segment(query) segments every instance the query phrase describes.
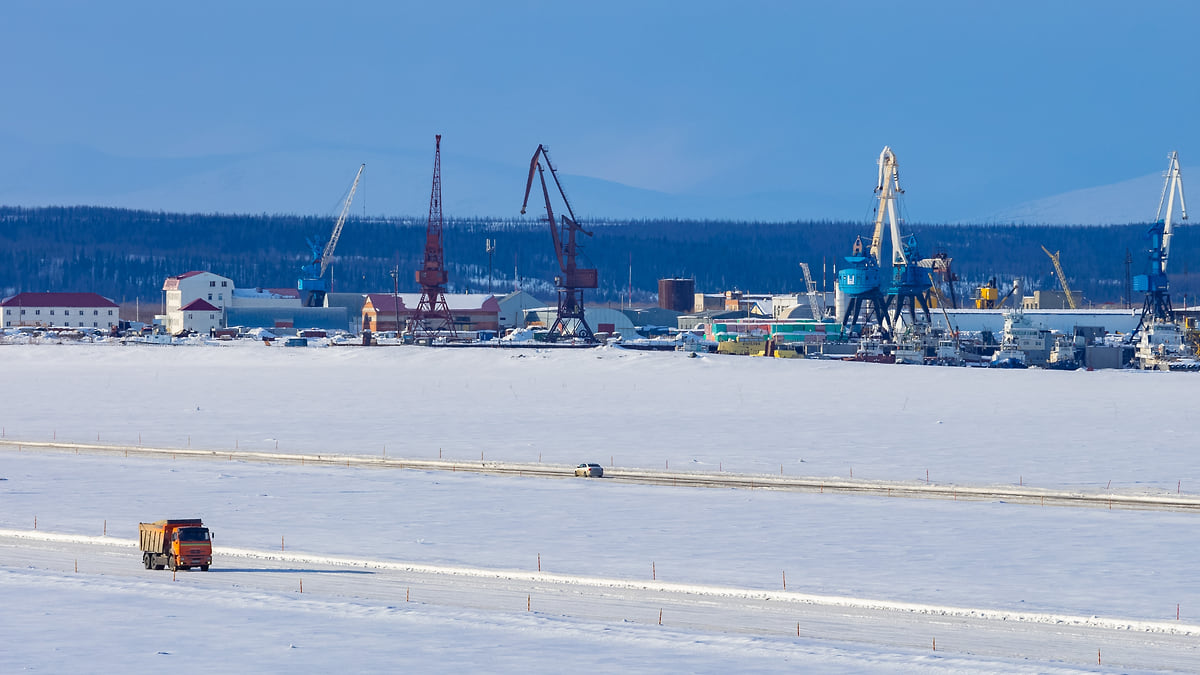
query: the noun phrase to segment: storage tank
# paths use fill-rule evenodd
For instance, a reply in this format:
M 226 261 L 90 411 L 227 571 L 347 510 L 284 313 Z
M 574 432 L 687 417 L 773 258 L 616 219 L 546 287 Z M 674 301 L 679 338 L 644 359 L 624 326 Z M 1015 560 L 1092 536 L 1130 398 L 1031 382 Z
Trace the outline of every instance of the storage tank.
M 659 308 L 688 313 L 692 312 L 695 304 L 695 279 L 685 279 L 675 278 L 673 279 L 659 279 L 658 286 Z

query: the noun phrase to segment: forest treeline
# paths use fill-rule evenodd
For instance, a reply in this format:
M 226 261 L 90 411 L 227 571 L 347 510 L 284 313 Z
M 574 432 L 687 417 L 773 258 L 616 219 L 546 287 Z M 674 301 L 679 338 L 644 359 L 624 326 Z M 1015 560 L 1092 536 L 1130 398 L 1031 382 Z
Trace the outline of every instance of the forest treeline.
M 22 291 L 92 291 L 121 302 L 161 300 L 164 278 L 192 270 L 208 270 L 231 278 L 240 287 L 294 287 L 301 267 L 311 254 L 306 240 L 326 241 L 332 232 L 333 217 L 278 215 L 183 214 L 95 207 L 0 208 L 0 287 L 6 297 Z M 597 302 L 618 302 L 632 293 L 634 302 L 652 301 L 661 277 L 694 277 L 697 291 L 798 292 L 805 289 L 799 262 L 808 262 L 817 285 L 832 290 L 835 272 L 859 235 L 869 241 L 871 224 L 827 221 L 771 223 L 645 219 L 589 222 L 592 237 L 582 237 L 581 265 L 599 268 L 600 288 L 588 297 Z M 916 234 L 923 257 L 943 253 L 951 257 L 960 296 L 993 277 L 1003 289 L 1020 277 L 1026 291 L 1060 288 L 1042 246 L 1060 253 L 1071 288 L 1092 303 L 1125 301 L 1127 275 L 1146 271 L 1147 223 L 1115 226 L 1004 226 L 907 224 L 903 232 Z M 448 218 L 443 231 L 452 292 L 489 290 L 488 239 L 495 242 L 490 262 L 492 291 L 502 294 L 518 287 L 542 297 L 552 297 L 558 267 L 548 225 L 535 219 Z M 335 292 L 415 291 L 414 271 L 423 264 L 425 218 L 351 218 L 345 225 L 337 247 L 332 273 Z M 1177 228 L 1169 271 L 1174 296 L 1194 295 L 1200 287 L 1191 270 L 1199 247 L 1187 227 Z

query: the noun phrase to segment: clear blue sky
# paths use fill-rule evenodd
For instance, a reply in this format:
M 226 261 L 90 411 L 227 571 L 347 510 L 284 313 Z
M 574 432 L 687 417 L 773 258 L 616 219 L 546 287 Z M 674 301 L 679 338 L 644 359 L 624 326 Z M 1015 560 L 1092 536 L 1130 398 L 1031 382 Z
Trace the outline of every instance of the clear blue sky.
M 1109 2 L 452 2 L 17 2 L 0 8 L 0 56 L 5 64 L 4 106 L 0 106 L 0 199 L 5 203 L 80 202 L 140 193 L 155 207 L 193 209 L 209 200 L 214 211 L 242 208 L 224 201 L 221 172 L 242 161 L 239 185 L 312 164 L 338 178 L 319 204 L 334 201 L 360 155 L 412 166 L 382 170 L 415 195 L 427 192 L 433 133 L 444 133 L 444 171 L 461 170 L 454 192 L 469 193 L 471 172 L 511 176 L 517 206 L 531 150 L 544 141 L 565 173 L 674 195 L 677 203 L 729 198 L 753 211 L 758 192 L 778 216 L 863 218 L 870 208 L 876 158 L 885 143 L 897 151 L 911 221 L 966 218 L 1013 204 L 1162 171 L 1167 151 L 1178 150 L 1185 165 L 1200 155 L 1197 31 L 1200 4 Z M 419 215 L 428 200 L 389 201 L 384 184 L 371 185 L 378 210 Z M 297 185 L 294 211 L 308 211 L 308 185 Z M 474 208 L 516 209 L 486 196 Z M 183 180 L 199 170 L 219 177 L 205 182 Z

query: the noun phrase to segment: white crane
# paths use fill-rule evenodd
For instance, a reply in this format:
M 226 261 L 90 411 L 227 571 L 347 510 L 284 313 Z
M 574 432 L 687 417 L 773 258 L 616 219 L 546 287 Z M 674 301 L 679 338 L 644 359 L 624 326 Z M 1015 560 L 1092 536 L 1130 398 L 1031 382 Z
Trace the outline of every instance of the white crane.
M 886 213 L 889 222 L 893 253 L 892 258 L 893 264 L 908 264 L 900 243 L 899 220 L 896 213 L 896 200 L 898 195 L 904 193 L 899 182 L 897 159 L 889 146 L 885 146 L 881 152 L 878 162 L 879 169 L 877 185 L 874 192 L 878 195 L 879 203 L 876 213 L 875 225 L 869 253 L 874 257 L 877 264 L 882 264 L 881 253 L 883 230 L 883 221 Z
M 345 199 L 342 210 L 334 226 L 331 236 L 322 248 L 320 242 L 312 239 L 308 240 L 312 255 L 310 262 L 301 268 L 301 276 L 298 281 L 298 288 L 302 295 L 302 299 L 307 307 L 321 307 L 331 284 L 324 278 L 350 209 L 351 203 L 365 167 L 364 162 L 358 170 L 352 185 Z
M 350 209 L 351 204 L 365 167 L 365 162 L 360 167 L 345 200 L 342 210 L 336 222 L 330 238 L 322 251 L 320 272 L 319 276 L 323 277 L 331 260 Z
M 1169 157 L 1169 165 L 1167 170 L 1164 174 L 1165 180 L 1155 220 L 1163 222 L 1163 230 L 1159 268 L 1159 272 L 1165 274 L 1169 257 L 1170 241 L 1173 234 L 1172 216 L 1176 193 L 1178 196 L 1181 221 L 1187 218 L 1180 167 L 1176 150 L 1172 151 Z

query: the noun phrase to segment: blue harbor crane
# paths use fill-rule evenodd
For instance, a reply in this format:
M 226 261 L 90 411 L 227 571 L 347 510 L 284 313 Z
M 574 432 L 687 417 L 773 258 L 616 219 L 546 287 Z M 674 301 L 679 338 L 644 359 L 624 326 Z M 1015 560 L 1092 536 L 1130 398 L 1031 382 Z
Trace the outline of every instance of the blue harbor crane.
M 365 167 L 365 163 L 358 169 L 352 185 L 345 199 L 342 210 L 335 224 L 330 238 L 323 243 L 312 238 L 306 240 L 312 252 L 311 261 L 301 268 L 301 276 L 296 283 L 305 307 L 320 307 L 324 305 L 325 297 L 330 289 L 330 283 L 325 276 L 344 225 L 356 190 Z
M 897 157 L 886 145 L 879 156 L 877 184 L 874 191 L 879 201 L 875 210 L 874 229 L 869 249 L 864 256 L 862 238 L 856 240 L 852 255 L 844 259 L 847 266 L 838 272 L 838 287 L 848 300 L 841 318 L 843 328 L 856 326 L 860 312 L 866 310 L 868 318 L 873 315 L 884 338 L 899 330 L 902 315 L 907 308 L 911 327 L 917 324 L 916 307 L 920 306 L 926 327 L 930 324 L 929 274 L 931 270 L 941 272 L 949 269 L 950 258 L 944 255 L 927 259 L 920 259 L 915 236 L 902 237 L 900 233 L 900 219 L 897 214 L 897 199 L 905 191 L 900 187 Z M 885 217 L 889 225 L 888 231 L 892 249 L 892 280 L 885 293 L 881 290 L 882 251 Z
M 862 238 L 860 236 L 855 242 L 851 255 L 844 258 L 846 266 L 838 271 L 838 288 L 847 298 L 847 305 L 841 317 L 842 329 L 857 326 L 860 313 L 865 313 L 865 318 L 874 318 L 881 329 L 886 325 L 885 300 L 880 287 L 881 276 L 879 266 L 875 258 L 868 254 L 864 255 Z
M 902 314 L 907 309 L 911 327 L 917 324 L 916 308 L 918 304 L 923 312 L 924 322 L 927 326 L 931 319 L 929 308 L 930 304 L 929 295 L 930 284 L 928 280 L 930 269 L 929 263 L 935 259 L 921 260 L 918 253 L 916 237 L 910 234 L 902 239 L 899 237 L 897 223 L 893 221 L 892 244 L 893 248 L 892 281 L 886 295 L 886 306 L 891 313 L 889 324 L 894 331 L 899 324 Z
M 1173 230 L 1172 219 L 1175 199 L 1178 194 L 1181 221 L 1187 219 L 1181 174 L 1177 153 L 1173 151 L 1169 156 L 1169 165 L 1165 175 L 1164 185 L 1154 223 L 1146 234 L 1151 242 L 1148 252 L 1148 273 L 1133 277 L 1132 284 L 1133 290 L 1145 292 L 1144 304 L 1138 325 L 1130 335 L 1130 342 L 1144 328 L 1156 323 L 1170 323 L 1175 321 L 1170 299 L 1168 278 L 1166 273 Z

